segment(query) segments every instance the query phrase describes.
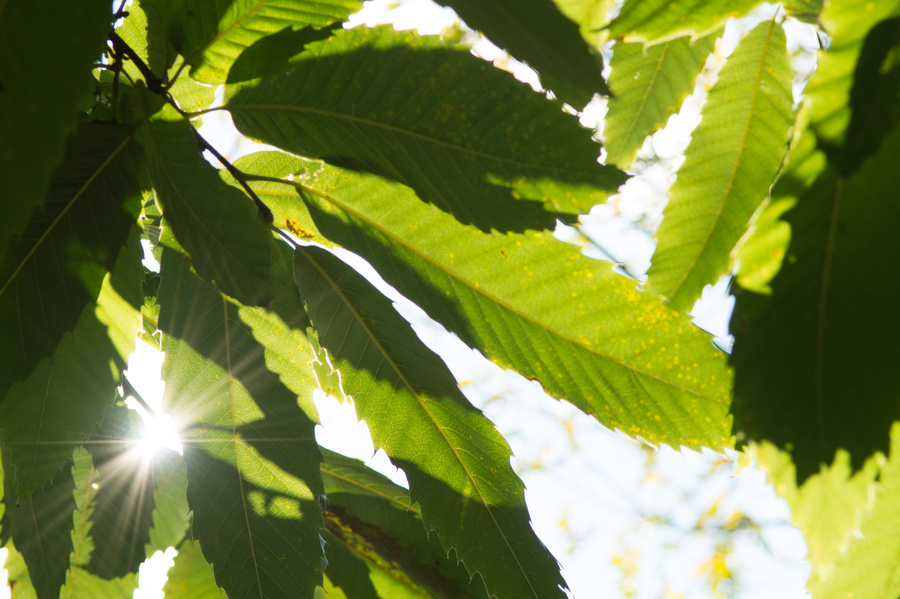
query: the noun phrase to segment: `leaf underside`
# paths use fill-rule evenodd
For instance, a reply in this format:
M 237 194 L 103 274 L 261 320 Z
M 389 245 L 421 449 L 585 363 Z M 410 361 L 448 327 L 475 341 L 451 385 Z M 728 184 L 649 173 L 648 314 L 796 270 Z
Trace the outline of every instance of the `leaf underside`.
M 471 573 L 480 573 L 492 597 L 564 597 L 559 585 L 564 585 L 557 563 L 531 530 L 521 482 L 509 466 L 510 449 L 493 424 L 465 399 L 445 364 L 417 338 L 409 324 L 394 310 L 390 302 L 356 272 L 325 250 L 302 246 L 295 251 L 295 277 L 320 340 L 341 372 L 345 391 L 353 397 L 358 416 L 367 422 L 374 440 L 408 476 L 412 500 L 420 504 L 426 529 L 434 532 L 447 550 L 454 549 Z
M 596 163 L 600 149 L 577 120 L 520 82 L 460 49 L 449 47 L 438 40 L 383 28 L 338 31 L 325 41 L 308 44 L 305 51 L 294 56 L 296 41 L 271 37 L 272 55 L 261 68 L 267 69 L 262 77 L 229 91 L 225 106 L 241 133 L 297 154 L 388 176 L 416 189 L 422 199 L 482 229 L 516 230 L 552 228 L 557 217 L 567 220 L 601 202 L 625 180 L 616 169 Z
M 713 284 L 730 269 L 730 253 L 746 230 L 750 217 L 765 198 L 780 166 L 793 119 L 791 83 L 793 75 L 787 52 L 784 30 L 776 21 L 762 22 L 743 40 L 724 66 L 703 110 L 703 118 L 694 132 L 682 166 L 672 187 L 663 222 L 656 234 L 658 242 L 649 272 L 647 290 L 666 297 L 674 309 L 688 312 L 706 285 Z

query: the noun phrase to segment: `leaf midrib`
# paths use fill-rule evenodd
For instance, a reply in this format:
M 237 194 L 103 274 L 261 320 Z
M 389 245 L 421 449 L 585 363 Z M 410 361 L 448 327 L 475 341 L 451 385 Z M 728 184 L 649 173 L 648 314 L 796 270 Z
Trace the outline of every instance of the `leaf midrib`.
M 558 174 L 597 176 L 597 173 L 592 173 L 585 170 L 560 167 L 550 167 L 534 162 L 527 162 L 472 149 L 458 145 L 403 128 L 395 127 L 390 124 L 342 113 L 306 106 L 263 103 L 248 103 L 238 104 L 233 103 L 226 105 L 212 108 L 192 114 L 192 116 L 198 116 L 219 110 L 236 111 L 242 110 L 247 111 L 252 115 L 252 110 L 261 110 L 308 113 L 350 122 L 384 130 L 399 136 L 404 136 L 453 150 L 476 158 L 487 159 L 498 163 L 511 165 L 553 175 Z M 603 168 L 597 163 L 598 169 Z
M 825 409 L 824 386 L 825 358 L 824 354 L 825 336 L 825 331 L 827 323 L 827 303 L 832 265 L 835 249 L 845 179 L 842 177 L 837 179 L 823 261 L 822 277 L 817 305 L 818 309 L 816 328 L 816 337 L 814 383 L 816 410 L 816 423 L 819 433 L 817 441 L 819 453 L 822 460 L 828 459 L 825 443 L 826 434 L 825 425 Z
M 485 497 L 478 483 L 478 478 L 471 471 L 439 422 L 415 388 L 402 371 L 399 366 L 381 344 L 378 338 L 370 328 L 341 288 L 303 247 L 299 246 L 296 251 L 302 252 L 305 256 L 338 295 L 346 307 L 350 310 L 356 321 L 360 324 L 371 341 L 405 386 L 415 399 L 419 406 L 423 409 L 451 450 L 456 460 L 463 468 L 467 478 L 472 486 L 477 491 L 481 502 L 496 527 L 533 595 L 536 599 L 540 599 L 531 582 L 530 576 L 520 561 L 516 552 L 512 547 L 506 533 L 497 520 L 490 503 Z
M 83 196 L 94 181 L 109 165 L 114 158 L 121 152 L 131 139 L 130 134 L 116 147 L 104 161 L 78 190 L 55 218 L 29 250 L 23 258 L 20 263 L 0 289 L 0 297 L 5 291 L 18 275 L 37 250 L 56 227 L 61 219 L 66 216 L 76 202 Z
M 662 69 L 662 65 L 672 42 L 668 41 L 663 44 L 662 52 L 654 70 L 653 74 L 644 94 L 643 95 L 639 106 L 626 133 L 622 137 L 622 142 L 618 145 L 621 147 L 628 140 L 643 112 L 644 107 L 651 94 L 653 87 L 658 76 Z M 610 144 L 607 141 L 607 146 Z
M 589 352 L 630 371 L 657 381 L 665 385 L 703 399 L 724 405 L 728 405 L 728 401 L 717 397 L 704 394 L 699 391 L 682 386 L 640 369 L 627 364 L 605 353 L 601 353 L 576 339 L 559 331 L 547 327 L 529 315 L 522 313 L 505 301 L 481 289 L 428 255 L 420 251 L 418 247 L 407 243 L 401 238 L 374 221 L 326 193 L 306 187 L 299 183 L 281 180 L 287 185 L 300 188 L 328 201 L 347 213 L 352 215 L 413 253 L 421 259 L 439 270 L 449 277 L 458 281 L 471 291 L 508 310 L 520 318 L 530 323 L 551 335 L 558 337 Z
M 229 414 L 232 422 L 232 443 L 235 454 L 235 467 L 237 474 L 244 518 L 247 531 L 253 565 L 253 570 L 256 577 L 257 587 L 259 589 L 260 597 L 264 597 L 260 574 L 260 568 L 256 553 L 252 530 L 249 518 L 249 508 L 244 487 L 244 477 L 241 468 L 240 458 L 239 435 L 237 430 L 236 411 L 235 405 L 234 378 L 231 356 L 232 350 L 230 341 L 229 320 L 228 310 L 229 304 L 225 296 L 220 294 L 220 298 L 223 305 L 224 336 L 226 361 L 228 377 Z
M 694 255 L 690 263 L 670 293 L 666 296 L 668 300 L 674 298 L 693 272 L 700 258 L 706 251 L 712 237 L 718 226 L 726 203 L 731 196 L 735 178 L 740 169 L 740 164 L 746 149 L 746 142 L 754 116 L 766 59 L 769 53 L 769 47 L 772 34 L 777 24 L 773 17 L 770 23 L 763 49 L 759 67 L 756 72 L 756 76 L 748 115 L 739 146 L 739 150 L 729 177 L 728 183 L 710 226 L 698 250 Z

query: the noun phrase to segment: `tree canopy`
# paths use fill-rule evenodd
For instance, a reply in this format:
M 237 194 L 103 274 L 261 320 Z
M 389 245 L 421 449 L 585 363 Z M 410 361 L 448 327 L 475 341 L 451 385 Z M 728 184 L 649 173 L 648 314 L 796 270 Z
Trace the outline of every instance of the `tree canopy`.
M 743 37 L 717 74 L 671 190 L 646 281 L 635 280 L 553 236 L 557 221 L 571 224 L 616 193 L 633 174 L 639 147 L 677 112 L 698 81 L 728 18 L 750 15 L 761 2 L 708 0 L 439 0 L 490 40 L 539 73 L 542 92 L 473 55 L 466 44 L 384 27 L 343 27 L 362 0 L 136 0 L 106 4 L 13 0 L 0 4 L 0 403 L 3 476 L 0 541 L 8 550 L 13 597 L 131 597 L 140 563 L 157 549 L 180 548 L 165 591 L 168 597 L 380 597 L 565 598 L 560 566 L 534 532 L 507 441 L 463 394 L 444 361 L 423 343 L 385 295 L 333 251 L 339 247 L 360 255 L 394 288 L 468 345 L 612 428 L 652 445 L 738 451 L 762 464 L 808 542 L 812 596 L 896 599 L 900 592 L 900 380 L 896 376 L 900 270 L 893 266 L 893 227 L 900 219 L 893 170 L 900 157 L 900 2 L 787 0 Z M 165 410 L 177 424 L 185 450 L 141 457 L 133 448 L 142 424 L 122 399 L 134 393 L 122 372 L 139 336 L 164 351 Z M 313 391 L 339 388 L 410 485 L 407 491 L 359 462 L 318 446 Z M 703 288 L 734 275 L 733 353 L 722 352 L 689 316 Z M 242 135 L 275 147 L 231 162 L 197 130 L 205 115 L 226 110 Z M 796 18 L 815 27 L 822 47 L 808 81 L 792 67 L 784 25 Z M 577 114 L 598 97 L 609 101 L 603 136 L 580 125 Z M 141 264 L 142 241 L 161 265 L 157 274 Z

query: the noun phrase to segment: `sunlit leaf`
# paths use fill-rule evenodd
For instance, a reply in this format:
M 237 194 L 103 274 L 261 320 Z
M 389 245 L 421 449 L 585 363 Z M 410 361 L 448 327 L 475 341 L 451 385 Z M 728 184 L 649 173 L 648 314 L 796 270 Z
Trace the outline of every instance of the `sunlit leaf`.
M 41 359 L 52 355 L 64 333 L 71 331 L 85 308 L 96 303 L 105 276 L 113 267 L 130 231 L 134 229 L 140 207 L 139 169 L 144 163 L 127 129 L 120 126 L 84 123 L 69 140 L 63 162 L 54 170 L 44 207 L 36 211 L 22 238 L 11 242 L 6 258 L 0 264 L 0 358 L 4 366 L 0 371 L 0 399 L 13 383 L 29 376 Z M 140 303 L 139 293 L 125 297 L 130 301 Z M 2 202 L 3 209 L 17 202 Z
M 294 56 L 295 44 L 289 37 L 268 39 L 273 54 L 258 79 L 240 86 L 229 86 L 226 105 L 241 133 L 295 153 L 382 174 L 414 187 L 421 198 L 480 228 L 511 230 L 553 228 L 555 217 L 582 213 L 601 202 L 625 180 L 620 172 L 598 164 L 599 147 L 577 120 L 511 76 L 470 55 L 465 49 L 445 44 L 436 39 L 385 28 L 359 29 L 335 32 L 328 40 L 307 45 L 306 51 Z
M 288 28 L 296 30 L 308 26 L 320 28 L 345 19 L 362 6 L 362 0 L 217 0 L 212 2 L 204 0 L 184 0 L 176 5 L 170 21 L 171 35 L 176 46 L 191 67 L 191 77 L 200 81 L 213 84 L 225 82 L 229 69 L 241 52 L 262 38 Z
M 819 17 L 824 5 L 824 0 L 787 0 L 781 4 L 787 13 L 787 14 L 801 21 L 814 25 L 819 25 Z
M 96 83 L 90 74 L 90 68 L 103 52 L 111 15 L 110 4 L 101 2 L 93 2 L 83 5 L 61 0 L 42 2 L 4 2 L 0 11 L 0 141 L 0 188 L 10 201 L 3 201 L 0 210 L 0 261 L 5 257 L 8 244 L 13 237 L 25 233 L 32 211 L 45 203 L 52 170 L 63 158 L 65 141 L 78 122 L 77 109 Z
M 187 542 L 179 546 L 178 553 L 174 561 L 174 565 L 168 572 L 168 579 L 163 589 L 166 599 L 220 599 L 225 596 L 216 584 L 212 568 L 206 561 L 200 549 L 199 545 Z
M 65 582 L 70 563 L 70 556 L 73 550 L 73 517 L 76 507 L 73 491 L 72 462 L 67 461 L 52 479 L 26 498 L 17 498 L 13 479 L 10 475 L 12 466 L 4 452 L 4 467 L 5 477 L 4 500 L 5 504 L 4 527 L 9 527 L 9 531 L 4 531 L 4 535 L 10 535 L 27 566 L 31 583 L 38 599 L 57 599 Z
M 581 35 L 592 47 L 597 48 L 603 40 L 603 29 L 609 22 L 609 13 L 613 0 L 553 0 L 561 12 L 579 25 Z
M 880 470 L 874 496 L 874 505 L 863 515 L 858 534 L 854 534 L 849 541 L 849 546 L 836 562 L 831 576 L 814 595 L 826 599 L 843 599 L 847 597 L 894 597 L 900 593 L 900 566 L 896 558 L 900 550 L 900 523 L 896 517 L 900 495 L 900 427 L 894 422 L 891 433 L 891 453 L 887 462 Z
M 808 552 L 807 558 L 812 568 L 806 589 L 815 597 L 819 597 L 819 591 L 827 588 L 830 577 L 834 574 L 837 562 L 841 559 L 859 528 L 863 516 L 870 507 L 872 484 L 878 473 L 879 468 L 875 459 L 869 460 L 864 468 L 853 474 L 848 454 L 842 450 L 838 452 L 832 466 L 823 466 L 820 472 L 810 477 L 798 489 L 794 467 L 787 453 L 780 451 L 769 443 L 765 443 L 752 449 L 752 454 L 767 471 L 769 479 L 779 496 L 786 500 L 791 509 L 791 523 L 803 533 Z
M 611 61 L 610 87 L 615 95 L 610 101 L 604 132 L 609 162 L 628 169 L 647 136 L 664 126 L 669 117 L 680 109 L 682 101 L 693 91 L 697 77 L 714 46 L 714 35 L 693 42 L 688 38 L 679 38 L 647 49 L 642 43 L 616 43 Z
M 146 552 L 147 558 L 157 551 L 165 551 L 168 547 L 178 545 L 189 534 L 190 518 L 190 509 L 187 503 L 186 493 L 187 483 L 185 468 L 182 457 L 172 450 L 159 448 L 154 452 L 153 463 L 153 481 L 155 485 L 153 500 L 152 527 L 149 532 L 149 542 Z
M 731 251 L 744 233 L 751 216 L 767 195 L 787 147 L 789 128 L 794 121 L 791 86 L 793 75 L 787 52 L 784 30 L 776 21 L 762 22 L 743 40 L 724 66 L 703 110 L 703 118 L 694 132 L 682 166 L 672 187 L 663 222 L 656 234 L 658 242 L 650 270 L 647 289 L 665 296 L 675 310 L 688 312 L 706 285 L 713 284 L 729 270 Z
M 412 500 L 420 503 L 426 529 L 435 533 L 448 551 L 453 548 L 469 570 L 481 574 L 491 594 L 500 598 L 563 597 L 558 565 L 531 529 L 523 494 L 524 487 L 509 465 L 510 449 L 491 422 L 465 399 L 445 364 L 418 339 L 409 324 L 392 308 L 391 303 L 350 267 L 320 248 L 302 247 L 295 251 L 294 274 L 319 338 L 341 372 L 345 391 L 353 397 L 358 416 L 367 422 L 376 446 L 383 448 L 396 465 L 404 469 L 409 480 Z
M 108 409 L 103 421 L 87 446 L 93 459 L 94 476 L 92 481 L 98 487 L 93 497 L 90 519 L 95 548 L 86 567 L 89 572 L 105 579 L 121 577 L 131 573 L 137 574 L 139 566 L 145 560 L 145 545 L 149 542 L 154 488 L 153 473 L 149 457 L 140 455 L 134 446 L 142 433 L 141 416 L 123 405 L 114 405 Z
M 108 580 L 96 576 L 85 569 L 98 549 L 103 552 L 103 540 L 94 538 L 95 529 L 92 525 L 92 517 L 98 492 L 95 486 L 98 472 L 94 467 L 89 453 L 82 447 L 73 452 L 74 465 L 72 471 L 76 509 L 74 516 L 74 528 L 72 532 L 73 548 L 70 567 L 65 584 L 60 595 L 60 599 L 89 599 L 101 597 L 105 599 L 129 599 L 133 594 L 138 584 L 137 572 Z
M 627 0 L 618 15 L 608 27 L 611 38 L 634 42 L 644 42 L 659 43 L 689 34 L 696 38 L 722 27 L 728 18 L 743 16 L 760 4 L 761 0 L 682 0 L 674 2 L 670 0 Z
M 140 247 L 135 229 L 118 258 L 112 273 L 106 273 L 101 282 L 96 307 L 90 305 L 83 310 L 73 331 L 64 335 L 52 357 L 41 360 L 28 378 L 13 385 L 0 407 L 0 424 L 3 430 L 3 444 L 9 451 L 9 459 L 16 465 L 15 476 L 19 500 L 26 498 L 54 475 L 77 447 L 92 433 L 113 400 L 120 375 L 133 348 L 136 333 L 142 320 L 136 307 L 140 294 Z
M 166 356 L 163 368 L 166 410 L 181 429 L 188 482 L 187 499 L 193 514 L 193 536 L 213 566 L 217 584 L 231 596 L 250 597 L 281 596 L 287 588 L 294 597 L 313 597 L 314 588 L 322 582 L 322 557 L 318 530 L 324 525 L 317 498 L 323 491 L 319 469 L 320 455 L 313 435 L 314 423 L 298 405 L 297 398 L 266 366 L 266 354 L 240 316 L 241 307 L 192 272 L 187 258 L 172 248 L 163 253 L 160 294 L 163 346 Z
M 725 366 L 725 357 L 713 347 L 709 336 L 693 327 L 688 318 L 661 305 L 658 297 L 638 292 L 633 281 L 612 273 L 609 264 L 587 258 L 575 247 L 555 240 L 550 233 L 490 234 L 462 225 L 445 214 L 420 202 L 410 190 L 382 179 L 326 168 L 308 183 L 312 213 L 320 230 L 334 241 L 366 257 L 387 281 L 438 321 L 500 365 L 539 381 L 552 396 L 565 398 L 606 425 L 654 443 L 717 448 L 731 445 L 728 411 L 731 376 Z
M 853 467 L 859 467 L 876 450 L 888 452 L 890 423 L 900 417 L 900 382 L 892 374 L 894 359 L 893 339 L 900 334 L 900 319 L 890 300 L 900 291 L 900 275 L 892 263 L 892 226 L 899 215 L 892 167 L 900 150 L 900 130 L 894 129 L 874 156 L 849 177 L 840 177 L 831 166 L 826 167 L 785 218 L 791 227 L 791 242 L 786 261 L 771 284 L 773 295 L 765 297 L 749 293 L 739 293 L 731 328 L 736 337 L 733 360 L 736 370 L 734 408 L 736 429 L 747 439 L 767 439 L 791 452 L 800 481 L 817 472 L 820 464 L 831 462 L 838 448 L 849 451 Z
M 507 51 L 515 58 L 532 66 L 541 76 L 542 85 L 554 91 L 557 97 L 580 109 L 596 94 L 609 95 L 609 90 L 601 75 L 603 65 L 598 52 L 594 54 L 580 36 L 578 25 L 564 16 L 551 0 L 532 0 L 528 2 L 505 0 L 486 2 L 479 0 L 438 0 L 439 4 L 452 7 L 469 27 L 482 31 L 493 43 Z
M 356 460 L 322 449 L 325 459 L 321 469 L 327 495 L 326 527 L 328 531 L 326 552 L 329 556 L 328 577 L 349 596 L 360 599 L 367 597 L 418 597 L 451 596 L 461 599 L 486 598 L 487 592 L 479 576 L 471 581 L 463 565 L 456 563 L 455 554 L 447 555 L 434 535 L 429 542 L 417 505 L 410 506 L 409 492 Z
M 785 212 L 793 207 L 795 202 L 788 199 L 782 199 L 777 201 L 767 202 L 760 207 L 760 211 L 747 233 L 748 237 L 736 250 L 736 268 L 735 273 L 738 284 L 744 289 L 763 294 L 771 294 L 771 288 L 768 284 L 780 270 L 790 239 L 790 226 L 780 219 Z
M 821 12 L 820 21 L 832 40 L 827 51 L 819 52 L 815 74 L 804 91 L 811 106 L 810 124 L 818 138 L 823 142 L 833 144 L 842 143 L 853 114 L 851 91 L 856 80 L 854 73 L 868 35 L 876 25 L 900 13 L 900 7 L 894 2 L 868 2 L 864 0 L 850 0 L 842 2 L 830 2 Z M 890 30 L 884 30 L 878 35 L 893 34 Z M 867 119 L 866 115 L 857 115 L 857 119 Z M 871 82 L 859 81 L 864 86 Z
M 246 195 L 224 183 L 218 176 L 214 168 L 202 158 L 189 122 L 168 105 L 155 114 L 150 114 L 150 94 L 145 94 L 139 105 L 144 120 L 137 137 L 147 153 L 150 175 L 164 215 L 179 241 L 191 256 L 193 265 L 201 276 L 215 283 L 224 292 L 248 305 L 256 305 L 269 299 L 270 269 L 269 235 L 252 202 Z

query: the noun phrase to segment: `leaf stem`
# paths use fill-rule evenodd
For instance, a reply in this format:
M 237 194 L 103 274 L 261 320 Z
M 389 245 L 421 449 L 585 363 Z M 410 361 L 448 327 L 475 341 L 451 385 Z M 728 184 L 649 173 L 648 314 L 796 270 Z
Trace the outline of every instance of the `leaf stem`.
M 141 73 L 149 90 L 162 98 L 183 116 L 189 118 L 188 114 L 179 107 L 172 96 L 167 92 L 167 83 L 155 75 L 135 51 L 120 37 L 113 31 L 109 38 L 113 45 L 113 49 L 120 55 L 131 60 Z M 246 176 L 229 161 L 198 132 L 197 128 L 191 127 L 200 150 L 208 150 L 219 162 L 240 184 L 255 204 L 261 217 L 266 224 L 274 223 L 274 217 L 270 209 L 258 196 L 246 182 Z

